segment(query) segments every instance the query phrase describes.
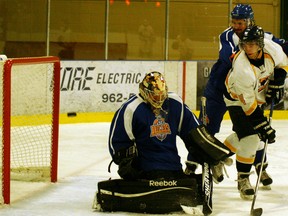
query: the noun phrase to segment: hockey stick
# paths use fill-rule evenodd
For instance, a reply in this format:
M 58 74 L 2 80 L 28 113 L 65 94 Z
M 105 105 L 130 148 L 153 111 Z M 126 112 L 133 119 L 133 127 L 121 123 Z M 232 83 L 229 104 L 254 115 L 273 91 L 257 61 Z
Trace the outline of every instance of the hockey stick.
M 205 161 L 202 167 L 202 185 L 204 193 L 203 207 L 203 211 L 202 209 L 204 215 L 210 215 L 212 212 L 212 193 L 213 183 L 211 179 L 212 179 L 210 172 L 210 165 L 207 163 Z M 206 103 L 206 97 L 202 97 L 201 99 L 202 105 L 202 121 L 204 125 L 207 125 Z
M 266 153 L 268 144 L 268 139 L 266 139 L 264 147 L 264 149 L 261 162 L 260 169 L 257 180 L 255 188 L 255 191 L 251 207 L 250 214 L 252 216 L 261 216 L 263 212 L 263 210 L 262 208 L 258 208 L 254 209 L 255 202 L 256 200 L 259 187 L 260 179 L 262 174 L 264 163 Z M 272 98 L 271 107 L 270 105 L 269 120 L 269 124 L 270 126 L 272 122 L 272 118 L 274 106 L 274 101 Z

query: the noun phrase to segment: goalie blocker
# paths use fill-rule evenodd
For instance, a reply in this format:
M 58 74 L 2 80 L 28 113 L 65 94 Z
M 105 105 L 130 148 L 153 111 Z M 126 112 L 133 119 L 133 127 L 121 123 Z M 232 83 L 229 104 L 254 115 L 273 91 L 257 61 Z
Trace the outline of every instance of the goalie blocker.
M 191 130 L 188 134 L 186 138 L 185 137 L 184 142 L 188 151 L 198 163 L 203 164 L 205 162 L 209 164 L 215 165 L 219 163 L 219 161 L 223 160 L 231 155 L 231 150 L 227 147 L 220 141 L 208 132 L 208 131 L 206 127 L 207 126 L 201 125 L 196 128 Z
M 182 211 L 181 205 L 191 207 L 195 207 L 202 204 L 203 199 L 201 185 L 202 177 L 201 173 L 194 176 L 196 177 L 188 177 L 184 179 L 168 180 L 141 180 L 129 181 L 121 179 L 117 179 L 98 182 L 98 190 L 94 199 L 93 205 L 93 209 L 100 211 L 109 212 L 119 211 L 143 213 L 161 214 L 179 211 Z

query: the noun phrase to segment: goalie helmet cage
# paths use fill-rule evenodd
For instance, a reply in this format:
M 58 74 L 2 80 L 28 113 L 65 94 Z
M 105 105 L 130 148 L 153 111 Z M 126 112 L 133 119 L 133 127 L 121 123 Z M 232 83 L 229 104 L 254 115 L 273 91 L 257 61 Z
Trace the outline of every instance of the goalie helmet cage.
M 1 80 L 0 90 L 1 104 L 0 108 L 2 116 L 1 128 L 2 130 L 2 143 L 0 154 L 1 159 L 0 164 L 2 170 L 0 177 L 2 189 L 0 193 L 0 203 L 6 204 L 10 204 L 10 184 L 11 180 L 29 181 L 46 181 L 57 182 L 58 152 L 59 116 L 60 78 L 60 62 L 59 57 L 49 56 L 47 57 L 13 58 L 0 62 Z

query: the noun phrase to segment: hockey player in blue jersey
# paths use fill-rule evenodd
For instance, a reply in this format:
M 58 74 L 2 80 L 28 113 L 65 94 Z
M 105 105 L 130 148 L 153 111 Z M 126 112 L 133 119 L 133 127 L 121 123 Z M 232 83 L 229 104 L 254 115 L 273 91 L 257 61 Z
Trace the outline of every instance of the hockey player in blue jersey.
M 250 5 L 246 4 L 237 4 L 231 12 L 231 26 L 219 35 L 219 41 L 220 45 L 219 50 L 219 57 L 217 61 L 213 66 L 211 70 L 210 76 L 204 91 L 204 95 L 206 98 L 207 130 L 213 135 L 219 132 L 223 117 L 227 110 L 224 100 L 224 95 L 227 96 L 228 94 L 224 84 L 227 75 L 232 66 L 232 61 L 234 56 L 239 50 L 239 41 L 244 31 L 247 27 L 255 25 L 254 13 Z M 223 173 L 224 164 L 220 164 L 217 166 L 211 167 L 213 175 L 213 180 L 217 183 L 221 182 L 224 178 Z M 265 185 L 270 185 L 272 182 L 272 178 L 267 174 L 266 169 L 264 171 L 261 177 L 261 182 Z M 282 39 L 275 38 L 271 33 L 265 32 L 265 38 L 272 40 L 277 43 L 280 44 L 286 42 Z M 255 162 L 256 172 L 262 157 L 262 150 L 257 152 Z M 195 169 L 196 165 L 192 162 L 194 158 L 188 158 L 187 167 L 189 169 Z M 199 119 L 202 120 L 202 109 L 200 109 Z M 268 163 L 266 163 L 265 169 L 267 168 Z
M 168 88 L 163 75 L 160 72 L 154 71 L 145 75 L 144 79 L 139 85 L 139 95 L 134 95 L 117 110 L 111 124 L 109 136 L 109 150 L 113 160 L 118 166 L 118 173 L 122 180 L 115 185 L 111 186 L 114 190 L 113 194 L 123 192 L 124 188 L 131 199 L 129 205 L 120 205 L 120 201 L 125 202 L 125 199 L 119 198 L 116 204 L 110 200 L 103 201 L 105 195 L 103 191 L 106 186 L 98 185 L 98 203 L 102 204 L 101 208 L 107 211 L 115 211 L 120 210 L 125 211 L 159 213 L 168 212 L 179 210 L 181 204 L 192 205 L 199 205 L 203 193 L 202 186 L 202 175 L 186 175 L 183 171 L 180 157 L 178 153 L 176 142 L 176 138 L 180 137 L 183 141 L 189 153 L 193 155 L 197 162 L 201 164 L 205 163 L 216 164 L 223 160 L 230 154 L 230 150 L 221 142 L 213 136 L 211 136 L 203 125 L 200 125 L 196 117 L 177 94 L 168 91 Z M 138 205 L 133 205 L 133 201 L 137 203 L 136 199 L 133 199 L 131 194 L 137 198 L 139 202 L 143 204 L 143 210 Z M 139 194 L 135 195 L 135 190 L 143 190 L 146 188 L 145 194 L 141 191 L 141 197 Z M 154 200 L 153 194 L 156 194 L 158 199 Z M 116 182 L 108 181 L 109 185 Z M 210 180 L 212 185 L 212 179 L 210 175 Z M 210 192 L 212 197 L 212 186 Z M 197 189 L 195 194 L 195 184 Z M 200 193 L 197 192 L 200 187 Z M 196 178 L 196 185 L 194 182 Z

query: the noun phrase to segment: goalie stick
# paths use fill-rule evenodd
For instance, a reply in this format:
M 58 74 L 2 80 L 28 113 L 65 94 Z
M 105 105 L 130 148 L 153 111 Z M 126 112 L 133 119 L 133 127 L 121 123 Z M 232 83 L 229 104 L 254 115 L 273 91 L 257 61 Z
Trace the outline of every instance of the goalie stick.
M 204 162 L 202 166 L 202 190 L 204 194 L 202 205 L 202 214 L 206 216 L 211 214 L 212 212 L 212 193 L 213 185 L 212 176 L 210 170 L 210 166 L 208 163 Z M 206 103 L 206 97 L 202 97 L 201 99 L 202 111 L 202 116 L 203 120 L 202 121 L 205 126 L 207 125 Z M 195 215 L 201 215 L 199 211 L 197 211 L 197 208 L 190 207 L 182 205 L 181 204 L 182 209 L 186 214 Z
M 264 149 L 261 162 L 260 169 L 256 184 L 255 189 L 255 191 L 251 207 L 250 214 L 252 216 L 261 216 L 263 212 L 263 210 L 262 208 L 258 208 L 254 209 L 255 202 L 256 200 L 259 187 L 260 182 L 260 178 L 262 174 L 264 162 L 267 149 L 268 143 L 268 139 L 266 139 L 264 147 Z M 274 101 L 272 98 L 271 107 L 270 105 L 269 120 L 269 125 L 271 125 L 273 112 L 274 106 Z
M 210 166 L 209 164 L 205 162 L 202 167 L 202 186 L 204 193 L 203 206 L 203 210 L 202 210 L 204 215 L 210 215 L 212 212 L 212 192 L 213 186 L 212 177 L 210 171 Z M 202 97 L 201 99 L 202 107 L 202 118 L 203 123 L 206 127 L 207 123 L 206 104 L 206 97 Z

